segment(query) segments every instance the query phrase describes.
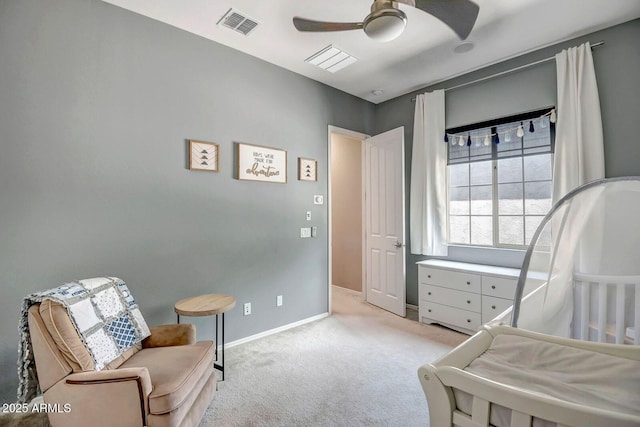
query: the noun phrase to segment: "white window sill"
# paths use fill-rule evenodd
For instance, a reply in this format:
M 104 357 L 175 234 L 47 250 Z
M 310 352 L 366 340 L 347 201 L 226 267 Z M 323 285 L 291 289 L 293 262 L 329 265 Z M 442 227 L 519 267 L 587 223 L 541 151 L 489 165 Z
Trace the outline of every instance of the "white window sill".
M 448 247 L 451 248 L 461 248 L 464 250 L 472 249 L 471 250 L 493 251 L 497 251 L 504 252 L 504 251 L 516 253 L 522 253 L 526 252 L 526 248 L 522 249 L 516 248 L 496 247 L 492 246 L 479 246 L 469 245 L 453 244 L 449 244 Z

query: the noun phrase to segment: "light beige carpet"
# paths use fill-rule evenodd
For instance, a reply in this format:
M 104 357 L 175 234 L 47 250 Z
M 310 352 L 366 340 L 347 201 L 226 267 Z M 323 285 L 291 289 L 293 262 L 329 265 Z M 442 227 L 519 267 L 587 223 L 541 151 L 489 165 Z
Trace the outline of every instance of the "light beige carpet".
M 227 349 L 225 356 L 226 373 L 224 382 L 219 382 L 219 389 L 202 422 L 201 427 L 222 426 L 428 426 L 428 411 L 426 401 L 416 373 L 420 365 L 436 359 L 468 337 L 441 327 L 426 325 L 399 317 L 361 301 L 359 296 L 334 286 L 333 316 L 303 326 Z

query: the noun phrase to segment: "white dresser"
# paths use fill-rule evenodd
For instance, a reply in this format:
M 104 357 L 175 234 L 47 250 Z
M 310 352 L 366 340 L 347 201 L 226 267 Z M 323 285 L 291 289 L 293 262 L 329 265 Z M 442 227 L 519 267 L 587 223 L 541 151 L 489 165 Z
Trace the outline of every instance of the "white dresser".
M 418 262 L 419 275 L 419 320 L 424 323 L 438 323 L 458 331 L 469 334 L 475 333 L 481 325 L 490 321 L 512 305 L 518 277 L 520 273 L 519 269 L 474 264 L 439 260 L 428 260 Z

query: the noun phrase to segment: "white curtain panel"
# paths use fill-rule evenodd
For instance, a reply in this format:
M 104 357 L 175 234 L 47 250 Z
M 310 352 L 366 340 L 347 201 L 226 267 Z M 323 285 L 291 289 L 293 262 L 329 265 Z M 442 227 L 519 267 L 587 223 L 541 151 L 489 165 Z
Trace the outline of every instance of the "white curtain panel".
M 439 256 L 446 256 L 448 252 L 446 241 L 446 222 L 447 218 L 446 181 L 447 148 L 443 140 L 445 132 L 445 99 L 443 90 L 438 90 L 431 93 L 420 94 L 416 97 L 415 108 L 411 176 L 410 201 L 410 231 L 411 253 L 416 254 Z
M 598 91 L 590 44 L 588 42 L 577 47 L 564 50 L 556 55 L 558 99 L 554 166 L 553 171 L 553 203 L 578 186 L 596 179 L 604 178 L 604 152 L 601 114 Z

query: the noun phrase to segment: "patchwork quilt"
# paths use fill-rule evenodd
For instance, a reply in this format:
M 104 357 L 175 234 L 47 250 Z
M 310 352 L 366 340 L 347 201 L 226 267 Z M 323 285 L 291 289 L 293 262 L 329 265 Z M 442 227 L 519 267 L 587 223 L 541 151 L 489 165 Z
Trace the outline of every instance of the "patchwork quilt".
M 100 277 L 67 283 L 52 289 L 31 294 L 24 298 L 20 321 L 21 345 L 19 350 L 18 371 L 19 377 L 18 398 L 19 402 L 27 402 L 36 396 L 38 385 L 28 325 L 28 310 L 32 305 L 48 299 L 61 304 L 67 309 L 69 316 L 81 339 L 93 360 L 96 370 L 101 370 L 128 349 L 150 335 L 149 329 L 125 282 L 115 277 Z

